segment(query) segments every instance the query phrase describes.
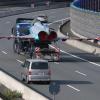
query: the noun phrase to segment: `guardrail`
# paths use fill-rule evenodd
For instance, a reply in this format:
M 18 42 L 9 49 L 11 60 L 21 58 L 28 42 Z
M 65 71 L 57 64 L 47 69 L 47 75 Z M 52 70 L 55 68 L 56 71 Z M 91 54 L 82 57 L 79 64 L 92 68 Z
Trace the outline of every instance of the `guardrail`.
M 10 16 L 21 14 L 33 12 L 46 10 L 60 8 L 69 7 L 70 5 L 69 1 L 68 3 L 63 2 L 65 3 L 59 3 L 47 6 L 43 6 L 31 7 L 19 9 L 15 10 L 17 9 L 13 10 L 11 10 L 0 12 L 0 18 Z M 9 8 L 9 7 L 8 6 L 8 8 Z
M 75 33 L 77 33 L 85 37 L 94 38 L 99 37 L 100 35 L 100 12 L 96 12 L 88 10 L 82 9 L 81 9 L 77 7 L 72 4 L 71 7 L 70 13 L 71 21 L 71 30 Z
M 9 5 L 18 6 L 28 6 L 32 3 L 34 2 L 31 0 L 0 0 L 0 6 L 11 6 Z
M 62 0 L 61 2 L 58 2 L 54 0 L 53 1 L 51 0 L 0 0 L 0 6 L 31 6 L 32 3 L 34 6 L 46 6 L 47 4 L 47 6 L 59 4 L 67 3 L 71 2 L 73 2 L 69 0 L 65 2 L 66 1 Z
M 100 0 L 76 0 L 73 2 L 73 6 L 74 5 L 77 7 L 85 10 L 85 9 L 96 12 L 100 12 Z

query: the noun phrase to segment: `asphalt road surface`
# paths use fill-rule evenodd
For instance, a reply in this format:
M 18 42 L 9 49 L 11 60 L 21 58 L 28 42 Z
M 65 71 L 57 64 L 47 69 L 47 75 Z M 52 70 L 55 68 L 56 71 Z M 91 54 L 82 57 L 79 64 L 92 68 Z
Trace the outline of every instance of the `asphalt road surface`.
M 51 77 L 52 81 L 50 85 L 44 84 L 30 84 L 31 87 L 34 88 L 39 91 L 43 94 L 51 98 L 51 99 L 60 100 L 99 100 L 100 98 L 100 57 L 95 56 L 82 51 L 68 45 L 64 43 L 60 42 L 56 44 L 60 47 L 61 51 L 61 57 L 60 62 L 50 62 L 52 75 Z M 15 54 L 13 51 L 13 46 L 12 48 L 13 42 L 13 40 L 0 39 L 0 67 L 14 76 L 18 79 L 21 80 L 21 75 L 20 73 L 22 69 L 21 64 L 25 60 L 25 56 Z M 24 14 L 13 16 L 2 18 L 0 20 L 0 36 L 9 35 L 10 37 L 11 33 L 11 27 L 14 25 L 16 18 L 21 17 L 35 17 L 43 13 L 49 16 L 49 21 L 52 22 L 63 19 L 69 17 L 69 8 L 61 8 L 59 9 L 55 9 L 42 11 Z M 62 22 L 57 22 L 59 23 L 55 23 L 51 24 L 51 27 L 55 28 L 57 30 L 59 26 Z

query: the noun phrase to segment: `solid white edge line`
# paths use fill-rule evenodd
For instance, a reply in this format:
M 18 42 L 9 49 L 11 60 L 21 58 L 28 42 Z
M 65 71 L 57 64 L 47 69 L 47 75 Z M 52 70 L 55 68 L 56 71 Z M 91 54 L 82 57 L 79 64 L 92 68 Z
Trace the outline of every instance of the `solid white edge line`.
M 85 59 L 75 55 L 71 54 L 60 49 L 60 53 L 61 52 L 65 53 L 75 58 L 80 59 L 89 63 L 100 67 L 100 64 L 98 64 L 94 62 L 89 61 Z M 50 46 L 53 48 L 54 48 L 51 44 Z
M 84 76 L 88 76 L 87 75 L 77 70 L 75 72 Z
M 66 85 L 69 87 L 77 91 L 78 93 L 80 90 L 70 85 Z
M 16 59 L 16 60 L 22 64 L 25 63 L 23 61 Z
M 8 53 L 4 51 L 0 51 L 4 54 L 6 54 Z
M 89 63 L 100 67 L 100 64 L 98 64 L 94 62 L 89 61 L 80 57 L 69 53 L 62 50 L 60 50 L 60 51 L 69 55 L 75 58 L 80 59 Z

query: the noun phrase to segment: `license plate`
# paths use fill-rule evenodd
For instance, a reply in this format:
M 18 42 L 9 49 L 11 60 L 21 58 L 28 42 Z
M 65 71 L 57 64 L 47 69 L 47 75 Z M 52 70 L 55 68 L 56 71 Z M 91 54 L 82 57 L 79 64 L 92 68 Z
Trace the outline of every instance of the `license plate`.
M 44 75 L 44 73 L 39 73 L 39 75 Z

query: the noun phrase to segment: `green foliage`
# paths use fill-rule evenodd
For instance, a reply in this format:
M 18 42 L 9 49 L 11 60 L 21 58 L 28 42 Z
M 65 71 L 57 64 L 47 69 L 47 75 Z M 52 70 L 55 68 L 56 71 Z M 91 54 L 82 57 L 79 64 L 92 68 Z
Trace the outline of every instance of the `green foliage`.
M 8 90 L 4 93 L 4 97 L 5 96 L 7 100 L 14 100 L 16 98 L 22 98 L 22 93 L 15 91 Z

